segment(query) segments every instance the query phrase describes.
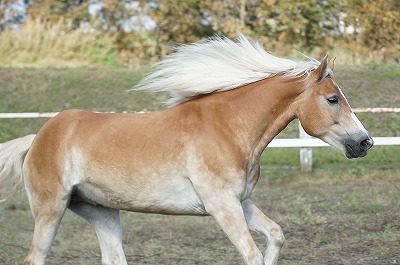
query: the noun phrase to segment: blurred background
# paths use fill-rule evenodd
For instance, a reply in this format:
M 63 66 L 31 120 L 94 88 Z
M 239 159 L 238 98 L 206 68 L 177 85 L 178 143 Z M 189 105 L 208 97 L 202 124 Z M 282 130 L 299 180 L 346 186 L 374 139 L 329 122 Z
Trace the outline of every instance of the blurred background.
M 170 52 L 173 45 L 197 41 L 203 38 L 218 34 L 234 38 L 238 30 L 250 37 L 254 37 L 261 41 L 266 49 L 280 56 L 288 56 L 295 50 L 320 58 L 327 53 L 341 57 L 339 63 L 351 64 L 400 62 L 400 0 L 306 0 L 302 1 L 280 0 L 192 0 L 185 1 L 171 0 L 128 1 L 120 0 L 1 0 L 0 5 L 0 66 L 58 67 L 95 65 L 140 67 L 144 64 L 158 60 Z

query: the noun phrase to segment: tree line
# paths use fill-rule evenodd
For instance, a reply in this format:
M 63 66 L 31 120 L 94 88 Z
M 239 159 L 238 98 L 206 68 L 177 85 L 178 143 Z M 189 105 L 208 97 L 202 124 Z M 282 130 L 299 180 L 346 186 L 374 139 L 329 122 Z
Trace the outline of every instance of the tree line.
M 169 52 L 171 46 L 177 43 L 193 42 L 208 36 L 219 35 L 235 37 L 238 30 L 246 35 L 261 40 L 267 48 L 284 54 L 294 49 L 309 52 L 319 49 L 322 54 L 337 44 L 353 52 L 353 56 L 370 54 L 372 51 L 381 53 L 384 59 L 400 60 L 400 1 L 396 0 L 305 0 L 301 1 L 281 0 L 152 0 L 145 1 L 109 0 L 4 0 L 0 4 L 0 30 L 8 30 L 23 27 L 26 21 L 39 19 L 48 23 L 58 23 L 62 21 L 65 30 L 83 30 L 112 35 L 115 48 L 119 54 L 135 54 L 145 60 L 154 57 L 161 57 Z

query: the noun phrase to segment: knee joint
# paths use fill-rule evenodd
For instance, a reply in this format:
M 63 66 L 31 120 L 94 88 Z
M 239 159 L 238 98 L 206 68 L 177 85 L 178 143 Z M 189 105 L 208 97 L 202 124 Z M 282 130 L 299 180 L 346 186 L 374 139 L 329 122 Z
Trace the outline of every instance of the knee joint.
M 285 238 L 282 230 L 280 226 L 278 224 L 277 226 L 272 228 L 270 233 L 271 235 L 271 239 L 272 243 L 278 246 L 283 246 L 285 242 Z

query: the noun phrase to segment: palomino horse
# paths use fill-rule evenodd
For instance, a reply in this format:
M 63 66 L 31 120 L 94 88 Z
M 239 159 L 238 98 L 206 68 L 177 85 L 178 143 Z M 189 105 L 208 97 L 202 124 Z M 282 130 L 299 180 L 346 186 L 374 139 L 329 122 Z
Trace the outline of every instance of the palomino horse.
M 221 38 L 213 38 L 208 41 L 180 47 L 176 52 L 157 65 L 155 71 L 138 85 L 137 89 L 152 91 L 168 91 L 171 95 L 170 107 L 164 111 L 145 114 L 103 114 L 74 110 L 64 111 L 48 121 L 36 135 L 7 142 L 0 151 L 2 191 L 13 191 L 11 184 L 21 187 L 24 182 L 35 223 L 33 239 L 25 264 L 44 264 L 57 229 L 67 208 L 87 220 L 95 228 L 100 244 L 103 264 L 126 264 L 121 238 L 120 209 L 135 212 L 188 215 L 212 215 L 243 257 L 245 263 L 253 265 L 277 264 L 280 248 L 285 243 L 281 227 L 263 214 L 251 201 L 250 196 L 260 176 L 260 156 L 270 141 L 294 119 L 298 118 L 306 132 L 325 141 L 338 149 L 349 158 L 364 157 L 374 142 L 352 111 L 342 91 L 333 80 L 334 59 L 328 63 L 326 56 L 321 62 L 311 58 L 298 62 L 273 56 L 267 52 L 257 43 L 252 43 L 240 34 L 237 41 Z M 268 245 L 264 256 L 257 247 L 249 231 L 255 231 L 265 235 Z

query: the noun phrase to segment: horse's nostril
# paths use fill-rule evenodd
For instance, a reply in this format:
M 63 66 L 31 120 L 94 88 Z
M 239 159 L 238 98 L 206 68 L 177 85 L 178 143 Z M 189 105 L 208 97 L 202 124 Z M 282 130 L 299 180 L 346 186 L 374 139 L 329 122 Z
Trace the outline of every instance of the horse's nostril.
M 365 150 L 363 151 L 370 149 L 373 145 L 374 141 L 373 143 L 373 140 L 370 138 L 366 139 L 363 139 L 365 140 L 361 141 L 360 145 L 361 149 Z

